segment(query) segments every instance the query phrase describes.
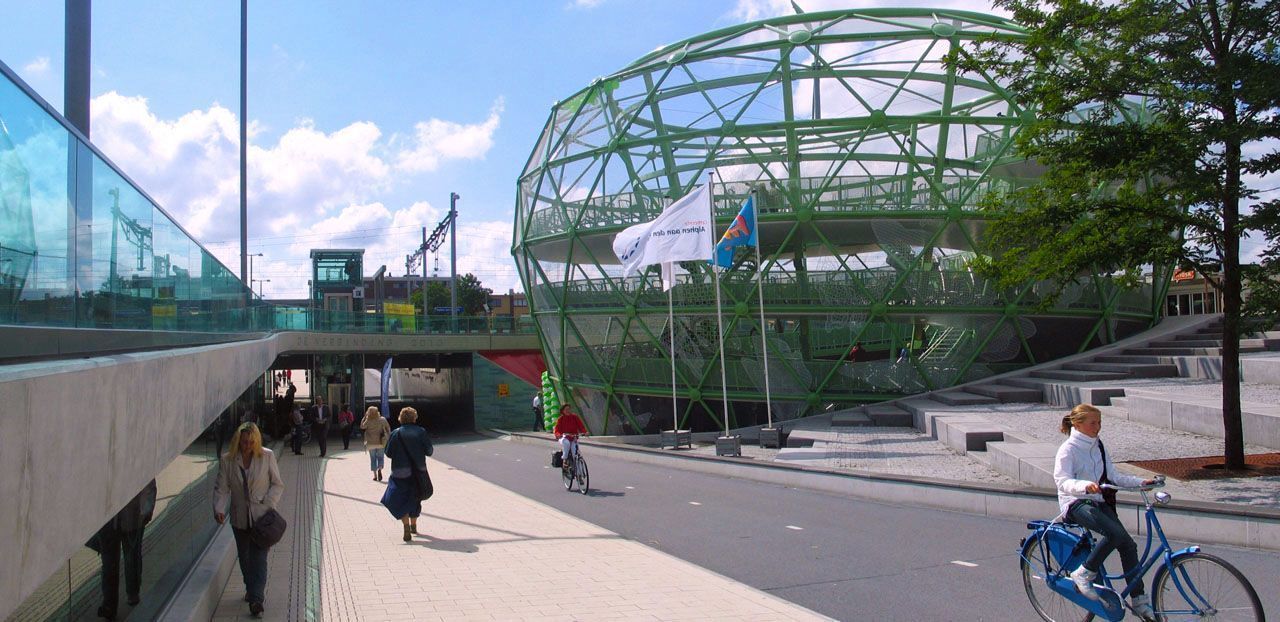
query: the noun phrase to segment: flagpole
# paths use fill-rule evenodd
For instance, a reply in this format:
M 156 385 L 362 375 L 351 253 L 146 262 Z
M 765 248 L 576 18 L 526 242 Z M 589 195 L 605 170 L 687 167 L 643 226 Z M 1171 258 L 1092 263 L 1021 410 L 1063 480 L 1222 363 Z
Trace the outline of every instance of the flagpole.
M 713 269 L 717 316 L 718 336 L 722 386 L 722 407 L 725 433 L 725 437 L 729 436 L 726 364 L 724 345 L 724 333 L 722 315 L 722 308 L 720 288 L 719 267 L 713 262 Z M 711 179 L 708 186 L 711 202 L 711 227 L 710 227 L 713 243 L 715 239 L 714 188 L 714 171 L 708 173 Z
M 667 283 L 668 303 L 670 355 L 672 386 L 672 394 L 673 434 L 677 433 L 679 429 L 678 420 L 678 404 L 676 384 L 675 351 L 675 328 L 673 310 L 673 283 Z M 674 265 L 670 272 L 672 281 L 674 281 Z
M 766 395 L 767 427 L 772 429 L 771 406 L 771 397 L 768 360 L 767 334 L 764 310 L 764 303 L 762 289 L 764 275 L 760 249 L 762 238 L 762 231 L 758 211 L 758 203 L 755 187 L 751 191 L 751 199 L 756 240 L 755 248 L 756 252 L 757 282 L 758 298 L 763 359 L 763 366 Z

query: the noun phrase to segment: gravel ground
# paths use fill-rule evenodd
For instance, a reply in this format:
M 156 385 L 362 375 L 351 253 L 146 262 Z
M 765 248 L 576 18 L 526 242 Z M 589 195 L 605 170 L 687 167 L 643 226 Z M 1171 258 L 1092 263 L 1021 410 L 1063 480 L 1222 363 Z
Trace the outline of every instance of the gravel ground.
M 775 460 L 783 463 L 855 471 L 909 475 L 1025 488 L 1025 484 L 995 471 L 989 466 L 969 456 L 958 454 L 940 442 L 911 428 L 889 427 L 861 427 L 857 428 L 836 428 L 814 434 L 822 438 L 814 443 L 814 450 L 826 450 L 823 457 L 793 456 L 785 454 L 779 459 L 778 450 L 749 445 L 742 446 L 743 457 L 762 460 Z M 714 444 L 695 446 L 695 453 L 715 455 Z

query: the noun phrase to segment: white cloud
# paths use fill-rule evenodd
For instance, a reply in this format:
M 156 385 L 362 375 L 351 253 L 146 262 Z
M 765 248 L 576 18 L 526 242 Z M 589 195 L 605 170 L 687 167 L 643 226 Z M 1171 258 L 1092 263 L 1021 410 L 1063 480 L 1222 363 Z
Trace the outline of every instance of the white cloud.
M 27 76 L 37 76 L 42 77 L 48 74 L 51 65 L 49 56 L 41 56 L 36 58 L 22 67 L 22 73 Z
M 273 143 L 253 141 L 260 129 L 251 123 L 248 179 L 250 251 L 265 253 L 254 261 L 254 279 L 270 279 L 264 290 L 268 297 L 306 297 L 311 248 L 364 248 L 367 275 L 385 263 L 392 274 L 404 274 L 404 255 L 420 246 L 423 226 L 431 230 L 445 213 L 424 200 L 401 208 L 386 205 L 381 197 L 409 178 L 392 173 L 397 169 L 412 172 L 431 170 L 448 160 L 483 157 L 491 145 L 503 104 L 498 100 L 484 123 L 469 126 L 436 119 L 418 124 L 413 150 L 398 151 L 374 122 L 357 122 L 328 133 L 304 119 Z M 91 106 L 95 144 L 180 224 L 234 272 L 239 270 L 239 126 L 235 114 L 218 104 L 171 119 L 161 119 L 151 112 L 146 99 L 111 92 L 95 98 Z M 473 272 L 494 291 L 520 287 L 510 255 L 511 222 L 468 223 L 463 217 L 458 230 L 459 273 Z M 447 274 L 447 244 L 442 250 L 442 273 Z
M 602 4 L 604 0 L 573 0 L 568 6 L 567 8 L 574 9 L 592 9 Z
M 488 118 L 484 122 L 477 124 L 465 125 L 433 118 L 416 124 L 412 147 L 400 152 L 397 157 L 397 169 L 410 172 L 424 172 L 436 170 L 442 161 L 456 159 L 482 159 L 493 145 L 493 133 L 497 130 L 504 107 L 504 100 L 500 98 L 492 105 Z

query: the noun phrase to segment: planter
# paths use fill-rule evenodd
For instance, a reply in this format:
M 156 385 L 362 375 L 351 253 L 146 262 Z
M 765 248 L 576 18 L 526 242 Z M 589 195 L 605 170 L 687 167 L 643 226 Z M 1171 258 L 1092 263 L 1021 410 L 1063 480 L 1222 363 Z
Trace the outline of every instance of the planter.
M 761 428 L 759 435 L 759 443 L 760 447 L 779 448 L 782 446 L 783 433 L 781 428 Z
M 692 448 L 691 430 L 662 430 L 660 439 L 661 447 L 665 448 L 669 446 L 673 449 L 677 449 L 683 445 Z
M 716 440 L 716 452 L 717 456 L 741 456 L 741 436 L 736 435 L 728 437 L 718 437 Z

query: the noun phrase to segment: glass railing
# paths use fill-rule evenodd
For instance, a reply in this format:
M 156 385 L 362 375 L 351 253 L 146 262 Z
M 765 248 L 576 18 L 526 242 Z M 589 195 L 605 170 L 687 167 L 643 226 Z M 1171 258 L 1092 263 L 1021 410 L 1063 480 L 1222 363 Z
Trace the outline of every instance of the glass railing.
M 410 316 L 334 311 L 270 305 L 254 295 L 241 280 L 180 226 L 166 212 L 4 65 L 0 62 L 0 324 L 42 326 L 214 332 L 254 332 L 296 330 L 367 333 L 534 333 L 532 321 L 523 318 L 475 316 Z

